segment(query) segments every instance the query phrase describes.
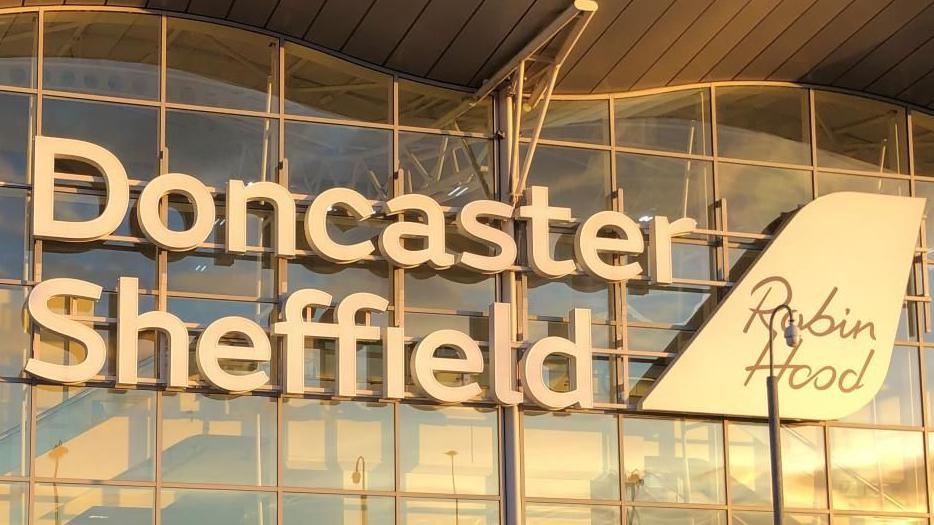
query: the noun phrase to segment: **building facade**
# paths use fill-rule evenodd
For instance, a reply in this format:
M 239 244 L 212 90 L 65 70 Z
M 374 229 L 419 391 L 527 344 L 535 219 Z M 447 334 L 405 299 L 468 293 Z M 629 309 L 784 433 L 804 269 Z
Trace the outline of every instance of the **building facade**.
M 786 214 L 824 194 L 851 191 L 934 198 L 934 114 L 918 104 L 835 87 L 767 80 L 718 81 L 590 94 L 549 93 L 540 133 L 534 128 L 544 105 L 533 96 L 516 113 L 507 82 L 478 101 L 468 92 L 323 51 L 290 36 L 187 13 L 138 8 L 29 6 L 0 11 L 0 369 L 0 522 L 18 525 L 105 524 L 506 524 L 755 524 L 772 522 L 768 432 L 764 420 L 651 413 L 638 408 L 640 399 L 769 242 Z M 577 218 L 613 209 L 645 222 L 658 215 L 696 218 L 697 230 L 673 241 L 673 284 L 656 284 L 644 276 L 612 284 L 579 271 L 558 280 L 536 276 L 521 248 L 517 265 L 495 277 L 458 269 L 398 268 L 377 254 L 344 266 L 322 259 L 299 234 L 296 258 L 275 257 L 269 209 L 258 204 L 250 210 L 246 254 L 225 253 L 223 201 L 208 241 L 185 253 L 167 251 L 149 242 L 132 212 L 110 236 L 80 245 L 32 237 L 33 146 L 36 135 L 76 139 L 103 146 L 126 166 L 133 206 L 145 184 L 162 173 L 187 172 L 220 194 L 229 179 L 278 182 L 302 205 L 329 187 L 350 187 L 376 202 L 412 192 L 431 196 L 450 212 L 480 198 L 508 202 L 531 149 L 527 185 L 549 187 L 552 205 L 570 207 Z M 592 313 L 594 409 L 543 410 L 532 405 L 505 407 L 490 399 L 488 374 L 478 376 L 485 394 L 467 403 L 443 405 L 424 397 L 409 379 L 403 402 L 382 396 L 382 344 L 364 344 L 358 349 L 358 397 L 335 397 L 335 343 L 313 340 L 306 349 L 305 395 L 283 395 L 276 358 L 264 367 L 274 381 L 248 394 L 228 394 L 206 383 L 192 364 L 189 389 L 167 390 L 160 375 L 165 339 L 151 331 L 141 334 L 140 385 L 116 388 L 117 278 L 138 278 L 141 310 L 167 310 L 182 319 L 194 339 L 211 321 L 233 314 L 272 330 L 286 294 L 306 288 L 325 290 L 337 301 L 356 291 L 388 297 L 389 308 L 368 320 L 403 328 L 407 349 L 437 329 L 459 329 L 486 346 L 490 303 L 511 304 L 517 349 L 546 336 L 568 337 L 568 310 L 587 307 Z M 934 244 L 934 228 L 922 228 L 888 375 L 874 401 L 845 420 L 788 423 L 783 430 L 784 494 L 791 524 L 928 524 L 932 515 L 934 362 L 927 246 Z M 74 341 L 30 323 L 23 306 L 32 286 L 62 276 L 102 285 L 101 301 L 59 298 L 54 309 L 91 327 L 109 344 L 102 374 L 78 385 L 54 385 L 23 372 L 30 355 L 63 365 L 80 360 L 84 349 Z M 75 161 L 56 163 L 56 218 L 75 221 L 96 216 L 104 204 L 104 191 L 94 167 Z M 378 216 L 359 224 L 335 211 L 331 234 L 349 243 L 372 238 L 391 220 Z M 185 229 L 194 215 L 189 202 L 165 199 L 160 213 L 170 228 Z M 572 388 L 567 359 L 546 361 L 546 378 L 554 391 Z M 573 223 L 551 230 L 554 254 L 571 258 Z M 448 246 L 486 250 L 448 225 Z M 453 386 L 478 377 L 451 372 L 440 379 Z M 518 152 L 508 151 L 519 113 Z M 858 246 L 839 261 L 863 256 Z

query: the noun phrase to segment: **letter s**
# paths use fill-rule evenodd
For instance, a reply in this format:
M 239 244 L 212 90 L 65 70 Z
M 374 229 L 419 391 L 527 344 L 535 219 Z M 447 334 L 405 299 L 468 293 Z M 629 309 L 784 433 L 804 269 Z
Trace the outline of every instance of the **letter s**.
M 106 346 L 102 337 L 90 326 L 55 313 L 48 306 L 49 299 L 56 296 L 67 296 L 98 300 L 103 289 L 99 286 L 82 280 L 63 278 L 57 278 L 44 281 L 36 285 L 28 296 L 27 307 L 31 319 L 44 328 L 80 343 L 86 347 L 86 355 L 83 361 L 77 364 L 67 365 L 48 363 L 32 357 L 26 362 L 25 371 L 33 375 L 52 381 L 63 383 L 79 383 L 87 381 L 99 373 L 103 367 L 106 357 Z

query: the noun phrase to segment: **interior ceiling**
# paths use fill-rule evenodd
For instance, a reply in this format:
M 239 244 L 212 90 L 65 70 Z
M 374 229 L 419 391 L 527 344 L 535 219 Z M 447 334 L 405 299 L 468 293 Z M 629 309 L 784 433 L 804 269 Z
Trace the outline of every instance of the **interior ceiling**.
M 599 8 L 565 64 L 555 92 L 565 94 L 616 92 L 708 81 L 749 80 L 797 81 L 869 92 L 934 109 L 934 0 L 598 0 Z M 366 61 L 411 75 L 476 88 L 572 3 L 567 0 L 0 0 L 1 7 L 61 4 L 130 6 L 182 12 L 223 19 L 282 33 Z

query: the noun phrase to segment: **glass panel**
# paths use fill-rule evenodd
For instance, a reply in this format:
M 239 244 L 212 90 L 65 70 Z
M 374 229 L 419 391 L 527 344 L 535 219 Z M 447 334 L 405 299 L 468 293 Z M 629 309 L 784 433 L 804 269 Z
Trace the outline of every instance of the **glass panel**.
M 488 318 L 476 316 L 431 314 L 422 314 L 405 312 L 405 336 L 410 337 L 423 337 L 434 331 L 445 329 L 451 329 L 458 330 L 467 334 L 475 340 L 480 341 L 486 341 L 489 337 L 488 331 L 489 327 Z
M 902 107 L 856 96 L 824 91 L 815 91 L 818 154 L 817 161 L 819 166 L 878 172 L 882 171 L 908 173 L 906 150 L 907 136 L 905 126 L 906 118 L 905 111 Z
M 746 86 L 742 87 L 716 87 L 718 147 L 720 156 L 755 160 L 805 164 L 811 164 L 810 146 L 809 98 L 807 90 L 781 87 Z
M 264 327 L 268 327 L 273 310 L 273 304 L 247 301 L 236 301 L 178 298 L 170 297 L 168 301 L 168 311 L 176 315 L 185 322 L 196 323 L 202 325 L 206 325 L 224 316 L 240 316 L 254 321 Z
M 530 320 L 528 323 L 528 330 L 526 334 L 526 340 L 533 341 L 549 336 L 570 337 L 568 330 L 568 323 L 564 322 L 550 321 L 534 321 Z M 606 325 L 594 324 L 591 331 L 592 343 L 594 348 L 614 348 L 618 346 L 615 340 L 612 327 Z M 561 375 L 562 381 L 566 381 L 568 377 Z
M 648 393 L 667 366 L 667 359 L 637 359 L 629 358 L 629 364 L 628 373 L 630 389 L 628 393 L 630 403 L 636 403 Z
M 682 350 L 694 333 L 692 332 L 653 328 L 647 328 L 634 326 L 630 326 L 628 330 L 629 343 L 628 348 L 634 350 L 665 352 L 677 352 Z
M 28 87 L 33 87 L 35 83 L 36 60 L 37 50 L 37 23 L 38 15 L 34 12 L 23 13 L 0 16 L 0 61 L 0 84 Z
M 794 508 L 827 508 L 827 498 L 823 428 L 816 426 L 783 426 L 781 434 L 783 495 L 786 506 Z M 738 505 L 771 505 L 771 484 L 770 447 L 768 427 L 763 424 L 741 423 L 730 423 L 729 434 L 729 477 L 731 502 Z
M 43 279 L 58 277 L 69 277 L 89 281 L 100 285 L 109 290 L 115 290 L 119 276 L 138 277 L 140 288 L 154 289 L 155 263 L 155 247 L 150 245 L 121 245 L 109 243 L 72 243 L 46 241 L 43 243 L 42 274 Z
M 277 38 L 220 25 L 172 17 L 168 17 L 166 90 L 169 101 L 199 105 L 218 106 L 269 112 L 278 110 Z
M 19 377 L 23 371 L 30 348 L 30 337 L 25 308 L 27 293 L 27 288 L 12 286 L 0 286 L 0 340 L 4 341 L 0 354 L 0 376 L 9 377 Z
M 399 406 L 400 443 L 406 444 L 401 449 L 399 458 L 401 482 L 399 489 L 404 491 L 455 494 L 481 494 L 494 495 L 499 493 L 499 449 L 498 414 L 496 410 L 465 407 L 433 407 L 404 404 Z
M 402 132 L 399 136 L 400 167 L 404 170 L 404 192 L 428 195 L 444 206 L 461 206 L 476 199 L 495 199 L 494 175 L 490 163 L 493 144 L 489 140 L 454 136 Z
M 733 512 L 732 516 L 734 525 L 772 525 L 774 522 L 773 516 L 771 512 L 748 511 L 737 511 Z M 789 514 L 785 513 L 783 516 L 783 524 L 794 525 L 826 525 L 829 523 L 828 516 L 816 514 L 812 515 L 808 514 Z M 839 521 L 835 519 L 835 524 Z
M 289 162 L 289 189 L 294 192 L 315 195 L 333 187 L 345 187 L 353 189 L 372 199 L 386 199 L 390 194 L 390 153 L 391 133 L 387 131 L 334 125 L 288 122 L 286 126 L 285 155 Z
M 570 276 L 558 281 L 544 279 L 532 274 L 528 274 L 528 311 L 530 315 L 566 318 L 570 310 L 576 308 L 590 308 L 593 320 L 608 320 L 610 316 L 610 290 L 607 282 L 586 276 Z
M 488 133 L 492 131 L 492 102 L 488 97 L 478 103 L 474 102 L 470 94 L 407 81 L 401 79 L 398 83 L 400 124 L 404 126 L 408 126 L 469 132 Z
M 27 246 L 27 230 L 26 191 L 6 188 L 0 188 L 0 247 L 0 278 L 21 279 L 28 279 L 29 269 L 29 250 Z
M 269 119 L 182 111 L 168 111 L 166 117 L 166 138 L 169 155 L 169 170 L 191 175 L 223 192 L 229 179 L 247 182 L 277 180 L 278 150 L 277 144 L 278 123 Z
M 609 144 L 609 122 L 608 105 L 606 100 L 551 100 L 540 136 L 544 139 L 601 144 Z M 523 114 L 521 123 L 523 136 L 531 136 L 539 117 L 542 105 L 540 104 L 529 112 Z
M 34 525 L 79 525 L 87 523 L 118 523 L 122 525 L 148 525 L 154 522 L 154 493 L 152 488 L 141 488 L 56 484 L 41 483 L 35 486 Z
M 282 525 L 308 525 L 315 522 L 332 525 L 394 525 L 394 501 L 392 497 L 350 496 L 315 494 L 283 494 Z
M 910 184 L 908 180 L 901 180 L 862 176 L 819 172 L 817 182 L 818 196 L 843 191 L 849 191 L 904 196 L 908 196 Z
M 733 232 L 768 233 L 773 232 L 782 221 L 783 214 L 794 211 L 797 207 L 812 199 L 812 181 L 811 172 L 787 169 L 727 164 L 720 164 L 718 173 L 721 197 L 727 199 L 728 221 L 727 228 Z
M 694 326 L 698 326 L 702 321 L 713 309 L 710 292 L 706 289 L 676 288 L 661 288 L 630 284 L 626 286 L 627 316 L 630 321 L 661 323 Z
M 619 525 L 621 517 L 620 507 L 601 506 L 562 505 L 528 503 L 525 508 L 525 525 Z
M 165 524 L 232 525 L 276 525 L 276 492 L 251 492 L 224 490 L 165 489 L 161 493 L 160 523 Z
M 82 221 L 94 219 L 100 215 L 106 204 L 105 196 L 101 193 L 82 193 L 56 192 L 54 196 L 54 204 L 53 213 L 56 220 Z M 137 199 L 132 196 L 128 206 L 129 212 L 125 214 L 121 223 L 111 235 L 144 238 L 144 233 L 139 225 L 136 211 Z
M 31 135 L 33 131 L 33 112 L 34 98 L 27 95 L 0 93 L 0 112 L 4 117 L 0 122 L 0 181 L 8 182 L 23 183 L 27 182 L 28 157 L 30 151 Z M 2 44 L 4 40 L 0 39 L 0 79 L 3 74 Z M 3 21 L 9 17 L 0 17 L 0 31 L 2 31 Z
M 9 525 L 26 525 L 27 521 L 27 499 L 28 483 L 8 482 L 10 483 L 0 483 L 0 521 Z
M 28 385 L 15 383 L 0 383 L 0 475 L 7 476 L 15 476 L 26 475 L 29 461 L 26 456 L 28 448 L 29 435 L 27 431 L 29 418 L 29 408 L 28 404 L 29 394 Z M 0 517 L 3 517 L 2 502 L 0 499 Z
M 857 516 L 835 515 L 833 521 L 834 525 L 926 525 L 930 522 L 925 518 L 907 517 L 871 516 Z
M 720 423 L 705 421 L 626 418 L 624 424 L 624 445 L 626 498 L 631 501 L 655 501 L 685 503 L 725 503 L 724 484 L 723 431 Z
M 152 99 L 159 99 L 159 46 L 161 35 L 161 18 L 157 16 L 121 13 L 83 12 L 52 12 L 46 13 L 44 32 L 43 88 L 105 95 Z
M 676 525 L 726 525 L 726 514 L 724 510 L 702 509 L 670 508 L 636 507 L 626 508 L 627 525 L 671 524 Z
M 162 480 L 170 482 L 215 483 L 247 485 L 275 485 L 276 459 L 276 399 L 258 396 L 207 395 L 192 393 L 166 393 L 163 398 L 162 445 Z M 240 523 L 236 521 L 223 521 L 218 523 Z
M 711 162 L 686 159 L 678 159 L 626 153 L 618 153 L 617 158 L 617 177 L 623 193 L 622 208 L 626 214 L 644 223 L 649 221 L 656 215 L 664 216 L 673 220 L 683 217 L 688 217 L 697 220 L 699 227 L 706 227 L 708 223 L 709 208 L 713 200 Z
M 284 400 L 282 409 L 283 429 L 282 485 L 357 490 L 394 490 L 394 461 L 393 406 L 388 404 L 353 402 L 339 402 L 289 398 Z
M 174 291 L 185 292 L 208 293 L 254 297 L 270 298 L 275 296 L 273 258 L 268 254 L 244 255 L 231 255 L 219 252 L 194 252 L 186 254 L 168 253 L 168 288 Z
M 366 292 L 373 293 L 390 299 L 389 273 L 387 264 L 383 262 L 367 263 L 348 265 L 339 265 L 331 263 L 312 257 L 301 257 L 289 262 L 288 267 L 288 285 L 290 291 L 311 288 L 322 290 L 332 295 L 335 304 L 351 293 Z
M 330 118 L 359 120 L 384 123 L 391 122 L 390 100 L 392 77 L 353 64 L 335 57 L 287 42 L 285 46 L 285 84 L 286 112 L 296 114 Z
M 101 146 L 115 155 L 125 168 L 129 179 L 150 180 L 158 173 L 159 151 L 159 108 L 98 102 L 58 99 L 46 97 L 43 99 L 42 132 L 47 136 L 78 139 Z M 99 174 L 94 170 L 88 171 L 89 166 L 66 161 L 63 172 L 94 175 Z
M 832 499 L 835 508 L 850 510 L 880 510 L 898 512 L 926 512 L 923 435 L 918 432 L 834 427 L 830 429 L 830 463 L 832 467 Z
M 525 495 L 529 497 L 551 497 L 583 499 L 619 500 L 619 473 L 618 418 L 612 415 L 599 414 L 541 412 L 524 411 L 522 418 L 522 424 Z
M 110 480 L 154 480 L 153 444 L 155 437 L 155 412 L 156 392 L 143 390 L 114 390 L 91 387 L 84 388 L 74 387 L 36 386 L 37 427 L 36 432 L 36 475 L 41 477 Z
M 633 97 L 619 98 L 615 100 L 615 125 L 616 141 L 619 146 L 661 150 L 695 154 L 711 154 L 710 139 L 709 94 L 707 89 L 690 90 Z
M 404 285 L 406 294 L 406 306 L 480 312 L 487 312 L 490 304 L 495 301 L 495 279 L 489 276 L 458 268 L 452 268 L 442 271 L 423 267 L 405 271 Z
M 500 523 L 499 518 L 500 510 L 498 501 L 434 499 L 401 498 L 400 503 L 400 511 L 401 523 L 408 525 L 496 525 Z
M 610 156 L 608 152 L 576 148 L 539 145 L 535 152 L 526 187 L 537 186 L 547 186 L 550 191 L 550 206 L 570 207 L 574 217 L 586 217 L 609 207 Z M 523 151 L 523 158 L 527 151 Z
M 919 180 L 915 180 L 915 196 L 926 198 L 925 210 L 925 214 L 927 218 L 925 232 L 926 230 L 926 238 L 927 256 L 930 258 L 934 257 L 931 255 L 934 250 L 934 182 L 926 182 Z
M 911 112 L 912 124 L 912 143 L 914 151 L 914 175 L 934 176 L 934 115 L 930 115 L 918 112 Z
M 305 387 L 312 387 L 333 389 L 336 372 L 336 342 L 332 340 L 316 339 L 309 339 L 305 345 Z M 379 389 L 382 385 L 382 361 L 383 351 L 380 344 L 373 344 L 357 343 L 357 362 L 356 373 L 358 389 Z M 377 326 L 384 324 L 383 319 L 374 315 L 370 321 L 370 325 Z M 333 310 L 329 310 L 320 317 L 325 317 L 333 323 Z
M 881 388 L 872 400 L 859 411 L 844 418 L 843 421 L 869 424 L 918 426 L 922 425 L 921 416 L 921 398 L 918 355 L 918 348 L 895 346 L 885 380 Z

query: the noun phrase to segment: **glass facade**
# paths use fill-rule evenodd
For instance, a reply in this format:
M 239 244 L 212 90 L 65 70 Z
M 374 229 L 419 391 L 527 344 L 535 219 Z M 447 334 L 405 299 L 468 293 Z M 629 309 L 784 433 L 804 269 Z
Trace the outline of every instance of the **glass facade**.
M 649 93 L 553 98 L 531 166 L 530 184 L 550 186 L 554 204 L 572 207 L 575 218 L 613 208 L 646 222 L 654 215 L 697 217 L 700 231 L 674 241 L 674 283 L 663 287 L 641 279 L 611 284 L 578 274 L 551 281 L 532 274 L 525 260 L 502 276 L 392 267 L 378 255 L 348 267 L 326 263 L 300 242 L 299 258 L 287 261 L 272 256 L 269 208 L 251 208 L 247 254 L 223 254 L 223 209 L 210 241 L 187 254 L 169 253 L 146 242 L 132 213 L 111 237 L 78 246 L 30 237 L 31 145 L 36 134 L 88 140 L 112 150 L 127 168 L 135 200 L 144 182 L 170 170 L 188 173 L 220 191 L 228 179 L 277 181 L 302 202 L 331 187 L 351 187 L 375 200 L 405 193 L 425 193 L 449 207 L 505 195 L 499 104 L 354 65 L 274 36 L 206 22 L 139 12 L 42 9 L 0 16 L 0 406 L 0 523 L 70 525 L 90 523 L 235 525 L 364 524 L 498 524 L 515 504 L 530 524 L 769 524 L 771 499 L 767 433 L 761 422 L 726 418 L 662 417 L 639 411 L 637 402 L 767 243 L 783 214 L 834 190 L 934 197 L 934 117 L 888 102 L 798 86 L 717 84 Z M 361 400 L 334 399 L 335 349 L 331 342 L 308 342 L 305 396 L 281 396 L 273 386 L 240 397 L 211 390 L 192 367 L 190 391 L 166 392 L 157 375 L 162 337 L 141 333 L 140 387 L 114 389 L 115 289 L 119 275 L 140 278 L 141 310 L 165 310 L 180 316 L 195 336 L 215 318 L 240 314 L 269 329 L 287 292 L 313 286 L 339 297 L 366 290 L 390 298 L 390 309 L 379 321 L 403 328 L 410 344 L 433 329 L 454 328 L 487 339 L 486 307 L 494 300 L 511 302 L 518 314 L 517 341 L 566 334 L 569 307 L 593 310 L 595 410 L 551 412 L 499 408 L 487 397 L 463 406 L 432 405 L 414 389 L 404 403 L 381 400 L 381 345 L 361 345 L 357 362 Z M 785 498 L 791 524 L 929 523 L 934 485 L 934 331 L 931 327 L 928 246 L 934 244 L 934 224 L 922 235 L 888 380 L 872 403 L 845 421 L 788 425 L 783 432 Z M 69 362 L 82 354 L 79 344 L 26 325 L 22 305 L 30 287 L 52 277 L 76 277 L 102 285 L 106 296 L 96 304 L 63 298 L 54 307 L 99 331 L 111 353 L 101 376 L 84 385 L 41 385 L 21 371 L 30 351 L 50 361 Z M 60 162 L 56 210 L 72 218 L 87 217 L 100 207 L 100 180 L 87 165 Z M 332 232 L 348 241 L 373 238 L 382 218 L 358 226 L 335 214 Z M 569 386 L 567 362 L 548 362 L 548 384 L 558 391 Z M 165 219 L 177 228 L 191 218 L 185 203 L 168 202 Z M 554 253 L 569 256 L 571 228 L 553 229 Z M 530 125 L 540 108 L 523 114 L 522 155 L 528 155 Z

